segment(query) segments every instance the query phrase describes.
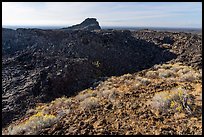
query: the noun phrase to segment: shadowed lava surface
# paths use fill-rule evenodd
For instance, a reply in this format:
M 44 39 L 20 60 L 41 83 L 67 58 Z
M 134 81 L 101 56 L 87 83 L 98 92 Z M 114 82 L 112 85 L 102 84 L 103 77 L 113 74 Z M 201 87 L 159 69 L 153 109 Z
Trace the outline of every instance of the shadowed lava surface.
M 160 32 L 145 30 L 137 31 L 115 30 L 91 30 L 93 31 L 64 29 L 56 30 L 24 29 L 11 30 L 3 28 L 2 33 L 2 84 L 3 88 L 2 95 L 2 124 L 4 128 L 4 134 L 200 134 L 201 130 L 200 126 L 201 120 L 201 105 L 194 99 L 196 103 L 193 104 L 193 115 L 183 112 L 165 115 L 161 114 L 154 117 L 155 112 L 152 112 L 147 102 L 153 97 L 155 92 L 170 89 L 176 85 L 181 87 L 190 86 L 192 96 L 200 96 L 201 82 L 202 72 L 202 58 L 201 54 L 202 48 L 201 35 L 182 33 Z M 42 127 L 36 126 L 35 133 L 30 129 L 29 125 L 25 129 L 19 128 L 31 117 L 32 120 L 42 116 L 46 118 L 54 119 L 54 123 Z M 181 76 L 182 72 L 169 72 L 164 74 L 156 69 L 154 64 L 162 64 L 168 61 L 173 66 L 178 62 L 182 62 L 179 69 L 189 71 L 188 75 Z M 143 74 L 152 69 L 158 72 L 158 80 L 154 80 Z M 198 127 L 190 127 L 190 123 L 183 126 L 181 121 L 185 119 L 193 118 L 190 122 L 194 122 Z M 182 117 L 179 124 L 171 121 L 175 115 L 179 117 L 181 113 Z M 170 120 L 170 124 L 162 129 L 164 119 Z M 49 103 L 34 109 L 37 103 Z M 164 118 L 158 125 L 161 125 L 155 127 L 155 121 Z M 191 71 L 196 74 L 194 78 L 189 78 Z M 173 73 L 177 79 L 169 78 L 169 74 Z M 7 126 L 11 127 L 17 125 L 13 130 Z M 164 69 L 169 68 L 164 65 Z M 101 83 L 106 83 L 103 87 Z M 182 125 L 178 129 L 178 124 Z M 174 124 L 176 127 L 169 126 Z M 135 82 L 139 80 L 140 84 Z M 193 94 L 196 90 L 196 95 Z M 44 108 L 47 109 L 44 113 Z M 165 79 L 167 75 L 168 80 Z
M 152 66 L 152 65 L 166 61 L 176 57 L 176 55 L 165 50 L 152 43 L 136 39 L 132 37 L 130 31 L 71 31 L 49 30 L 23 29 L 11 30 L 3 29 L 3 39 L 2 43 L 3 47 L 3 55 L 2 80 L 3 90 L 2 94 L 3 102 L 2 101 L 3 109 L 3 125 L 11 121 L 15 117 L 23 116 L 22 115 L 28 107 L 33 106 L 37 102 L 45 102 L 64 95 L 70 96 L 76 92 L 89 87 L 101 77 L 105 77 L 113 75 L 119 75 L 127 73 L 132 73 Z
M 39 104 L 37 108 L 31 110 L 21 119 L 12 124 L 6 129 L 4 130 L 3 134 L 39 134 L 43 135 L 47 134 L 62 135 L 78 135 L 82 134 L 97 135 L 139 135 L 143 134 L 164 135 L 175 135 L 202 134 L 202 75 L 199 71 L 195 70 L 191 67 L 186 66 L 181 63 L 170 64 L 156 65 L 154 67 L 132 74 L 126 74 L 118 77 L 113 76 L 102 82 L 94 89 L 87 89 L 80 92 L 75 97 L 62 97 L 55 100 L 50 103 L 43 104 Z M 166 103 L 166 94 L 169 90 L 171 95 L 173 95 L 178 91 L 179 95 L 183 91 L 188 94 L 190 103 L 188 103 L 190 110 L 186 108 L 175 108 L 172 105 L 172 101 L 170 106 L 157 106 L 158 100 L 155 100 L 155 97 L 161 97 L 157 99 L 164 101 L 160 103 Z M 44 121 L 40 118 L 46 119 L 48 116 L 52 116 L 51 120 L 45 122 L 49 125 L 37 124 L 32 124 L 32 120 L 36 123 Z M 160 108 L 164 108 L 164 111 L 159 111 Z

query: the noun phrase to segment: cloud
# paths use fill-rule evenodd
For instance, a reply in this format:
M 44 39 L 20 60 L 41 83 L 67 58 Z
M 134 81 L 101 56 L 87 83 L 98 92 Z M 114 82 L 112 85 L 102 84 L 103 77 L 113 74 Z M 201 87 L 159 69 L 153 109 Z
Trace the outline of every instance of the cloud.
M 166 26 L 166 25 L 174 27 L 177 26 L 192 26 L 201 27 L 202 21 L 202 3 L 195 2 L 188 3 L 190 2 L 144 2 L 146 3 L 140 2 L 22 2 L 18 3 L 12 2 L 2 2 L 2 24 L 5 25 L 59 25 L 68 26 L 82 22 L 85 18 L 92 17 L 97 18 L 101 26 L 158 26 Z

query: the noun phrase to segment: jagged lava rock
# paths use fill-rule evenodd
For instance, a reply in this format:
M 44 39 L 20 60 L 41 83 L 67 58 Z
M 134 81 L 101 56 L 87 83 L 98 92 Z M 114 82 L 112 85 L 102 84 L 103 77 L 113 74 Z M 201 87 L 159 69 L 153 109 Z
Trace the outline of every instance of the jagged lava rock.
M 156 64 L 160 64 L 170 60 L 175 59 L 187 64 L 194 65 L 200 67 L 201 69 L 202 63 L 201 49 L 202 45 L 200 36 L 182 33 L 168 33 L 149 31 L 119 31 L 114 30 L 86 31 L 87 30 L 95 30 L 92 27 L 98 24 L 95 19 L 88 19 L 80 24 L 72 27 L 73 29 L 47 30 L 35 29 L 22 29 L 12 30 L 3 28 L 2 35 L 2 100 L 2 118 L 2 125 L 4 126 L 10 123 L 13 119 L 18 118 L 25 114 L 27 109 L 34 106 L 36 102 L 48 102 L 53 99 L 64 95 L 69 96 L 73 95 L 77 92 L 92 86 L 93 82 L 102 77 L 116 75 L 120 75 L 128 73 L 133 73 L 151 67 Z M 91 27 L 91 29 L 86 29 Z

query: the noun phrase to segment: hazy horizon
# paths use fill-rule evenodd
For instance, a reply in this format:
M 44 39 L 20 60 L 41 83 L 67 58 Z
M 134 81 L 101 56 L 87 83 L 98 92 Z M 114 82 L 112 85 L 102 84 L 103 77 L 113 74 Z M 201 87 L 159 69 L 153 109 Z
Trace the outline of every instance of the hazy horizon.
M 81 23 L 84 19 L 89 18 L 96 18 L 100 26 L 117 27 L 144 27 L 148 28 L 152 27 L 177 28 L 202 28 L 202 2 L 2 2 L 2 26 L 61 26 L 66 27 L 77 24 Z
M 44 29 L 48 28 L 52 29 L 55 28 L 59 28 L 70 27 L 71 25 L 70 26 L 66 26 L 50 25 L 37 25 L 39 26 L 35 25 L 20 25 L 22 26 L 18 25 L 2 25 L 2 28 L 12 28 L 10 29 L 15 28 L 15 29 L 18 28 L 44 28 Z M 150 27 L 146 26 L 148 27 L 140 26 L 99 26 L 103 29 L 110 28 L 160 28 L 169 29 L 167 28 L 172 29 L 199 29 L 199 30 L 203 28 L 189 27 Z M 75 24 L 74 24 L 73 25 L 77 25 Z

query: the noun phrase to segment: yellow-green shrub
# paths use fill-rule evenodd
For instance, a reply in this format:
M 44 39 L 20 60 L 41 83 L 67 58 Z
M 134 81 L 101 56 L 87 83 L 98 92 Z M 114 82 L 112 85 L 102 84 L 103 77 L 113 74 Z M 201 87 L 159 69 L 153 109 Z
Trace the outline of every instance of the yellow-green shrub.
M 178 87 L 169 91 L 165 91 L 157 93 L 156 93 L 152 99 L 151 104 L 152 109 L 159 110 L 161 112 L 165 112 L 165 113 L 170 111 L 173 112 L 179 112 L 183 111 L 187 107 L 189 107 L 191 101 L 188 94 L 186 90 L 180 87 Z
M 33 135 L 38 134 L 39 131 L 43 128 L 44 128 L 48 127 L 52 125 L 57 121 L 57 117 L 54 115 L 49 114 L 45 114 L 41 112 L 37 112 L 39 113 L 32 115 L 29 119 L 24 122 L 17 125 L 8 127 L 8 134 L 13 135 L 18 135 L 22 134 L 29 135 Z

